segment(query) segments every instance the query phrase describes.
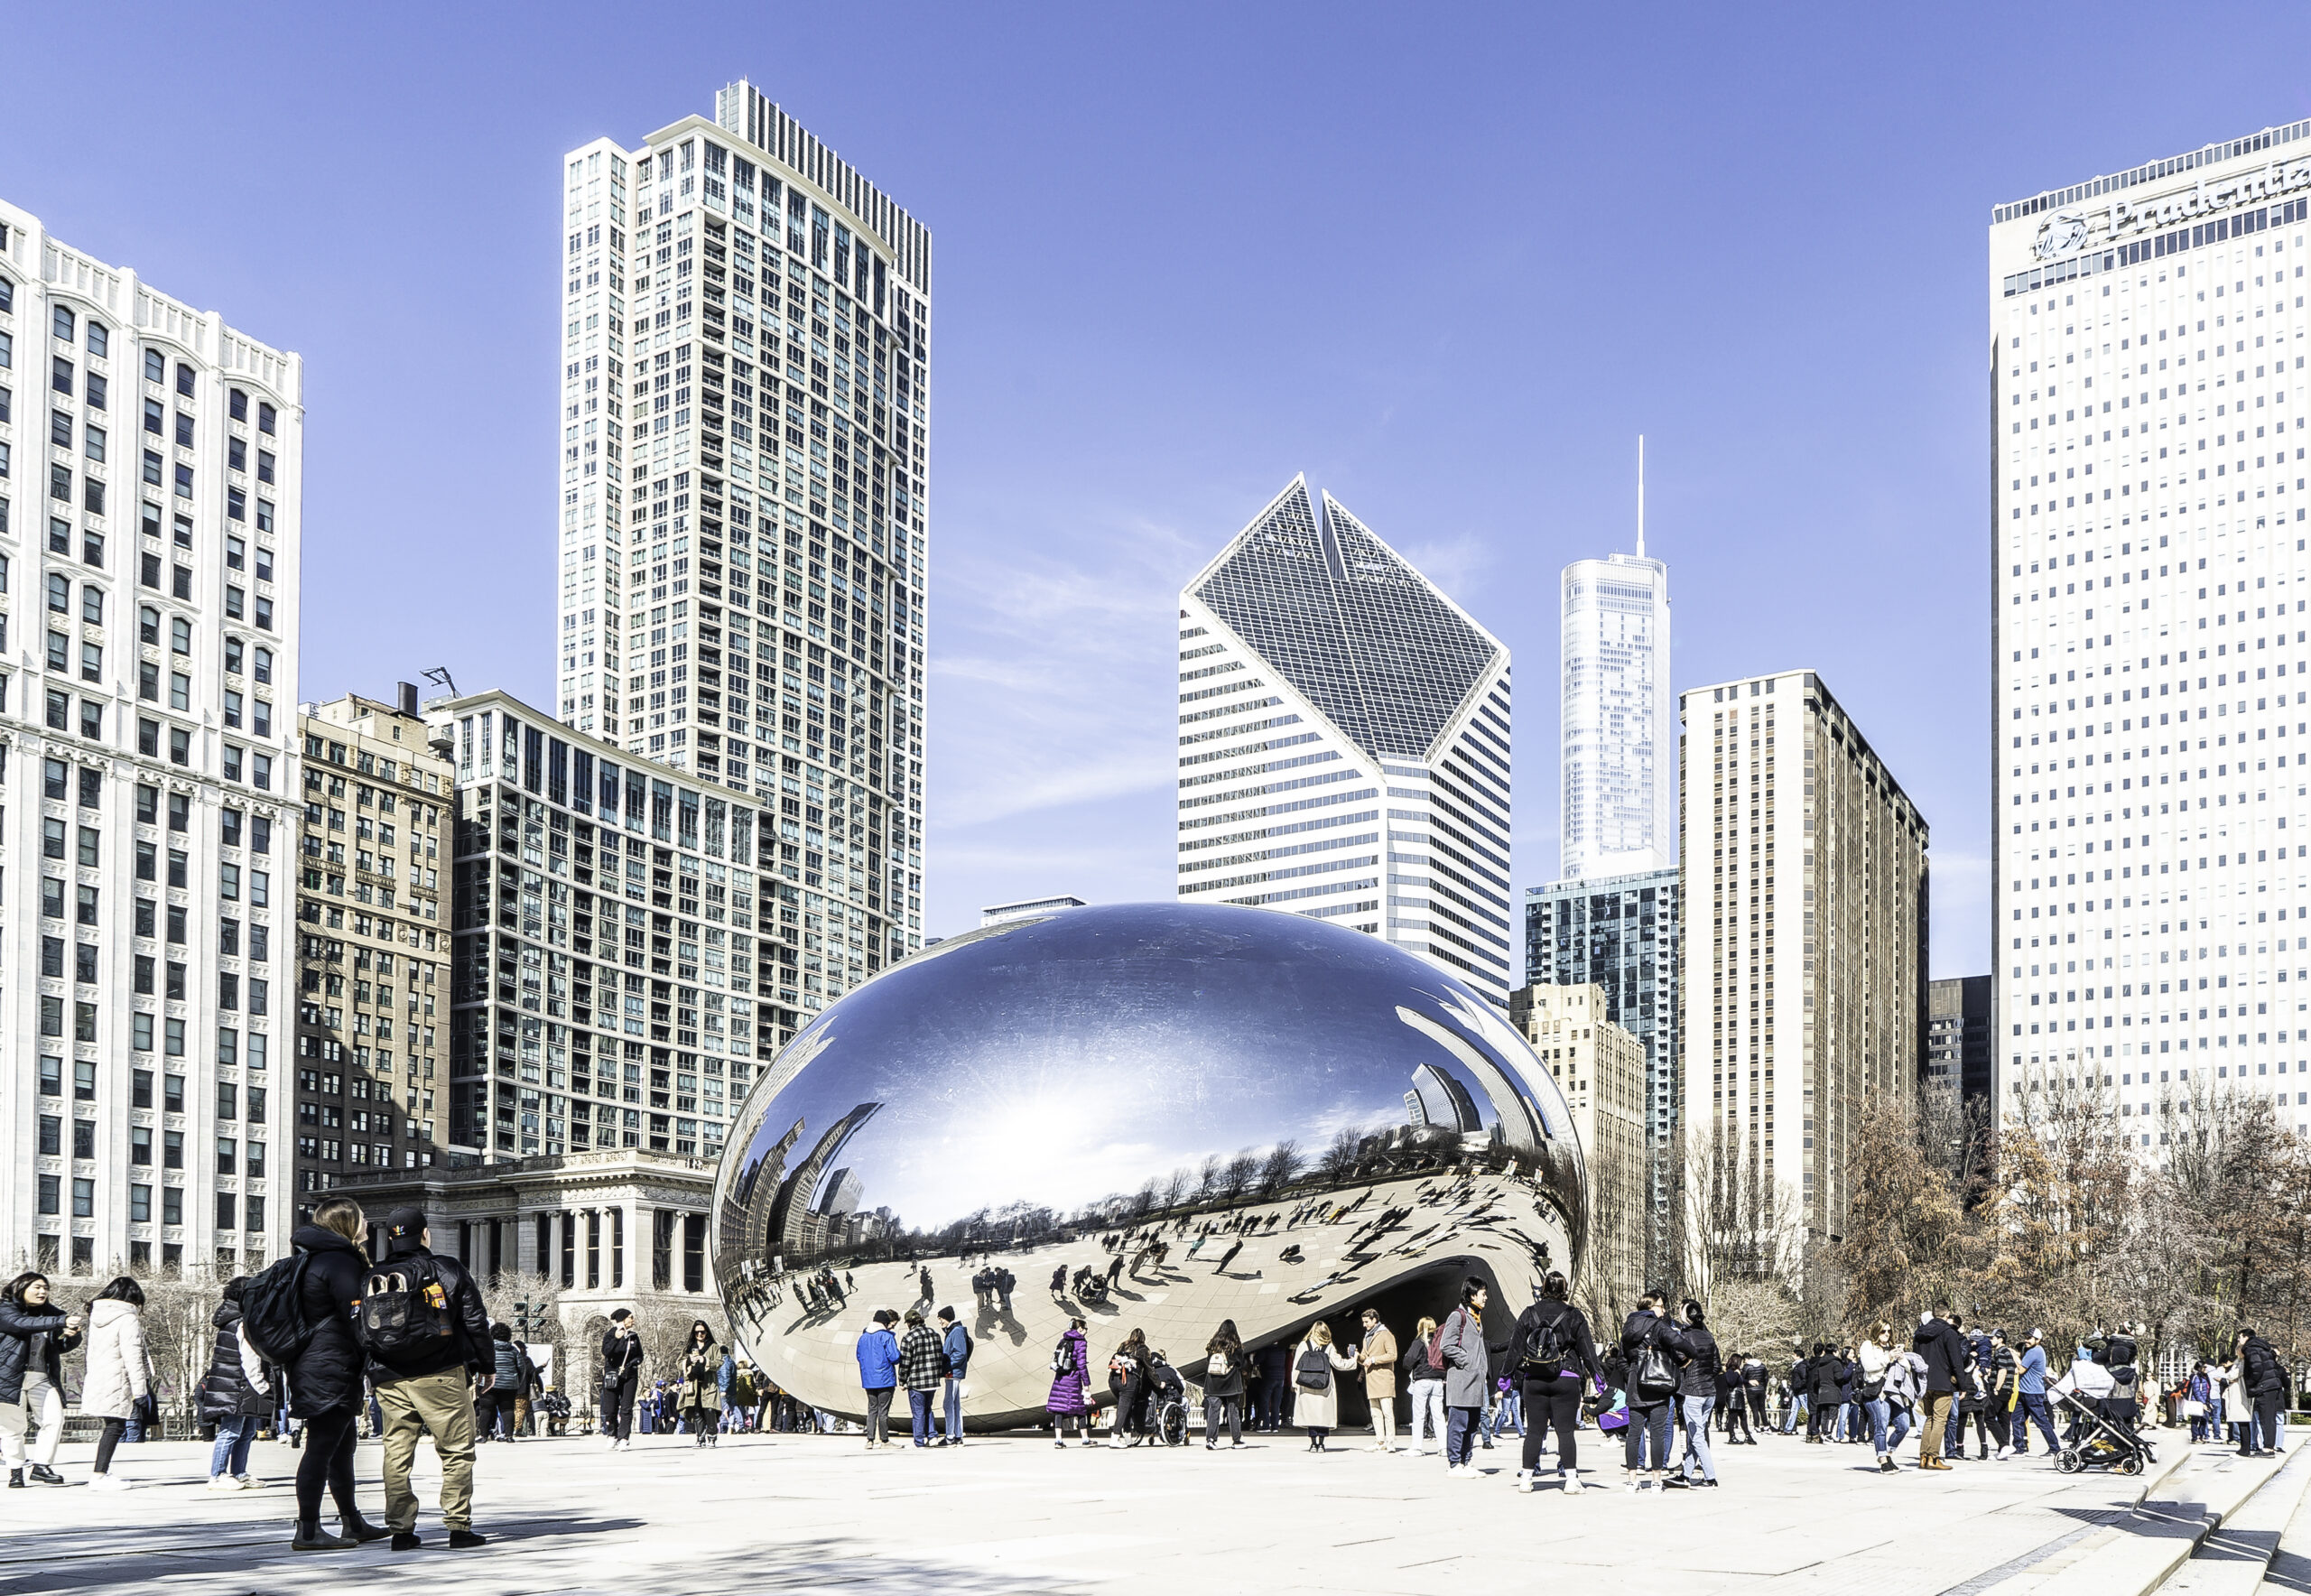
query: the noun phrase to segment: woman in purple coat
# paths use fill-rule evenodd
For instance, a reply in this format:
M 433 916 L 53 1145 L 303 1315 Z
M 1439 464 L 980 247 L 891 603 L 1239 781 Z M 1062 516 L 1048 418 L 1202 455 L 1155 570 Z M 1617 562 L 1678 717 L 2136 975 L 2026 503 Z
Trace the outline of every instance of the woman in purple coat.
M 1053 1350 L 1054 1375 L 1045 1406 L 1052 1416 L 1056 1445 L 1063 1448 L 1075 1424 L 1081 1423 L 1085 1444 L 1094 1444 L 1090 1436 L 1088 1390 L 1089 1370 L 1085 1320 L 1074 1317 Z

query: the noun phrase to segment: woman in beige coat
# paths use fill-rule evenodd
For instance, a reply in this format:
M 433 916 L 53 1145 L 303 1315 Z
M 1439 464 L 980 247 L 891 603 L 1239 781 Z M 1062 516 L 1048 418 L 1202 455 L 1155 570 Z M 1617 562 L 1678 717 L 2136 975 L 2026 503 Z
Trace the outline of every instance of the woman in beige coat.
M 1355 1371 L 1358 1362 L 1336 1350 L 1330 1327 L 1320 1321 L 1313 1325 L 1295 1356 L 1293 1367 L 1295 1407 L 1293 1422 L 1304 1427 L 1309 1435 L 1311 1452 L 1324 1452 L 1326 1436 L 1337 1424 L 1338 1375 Z M 1323 1389 L 1314 1389 L 1309 1383 L 1320 1367 L 1324 1370 Z
M 1396 1394 L 1396 1364 L 1399 1350 L 1392 1333 L 1379 1319 L 1375 1309 L 1367 1307 L 1361 1316 L 1364 1338 L 1356 1359 L 1364 1371 L 1365 1389 L 1375 1434 L 1372 1450 L 1394 1452 L 1394 1401 Z

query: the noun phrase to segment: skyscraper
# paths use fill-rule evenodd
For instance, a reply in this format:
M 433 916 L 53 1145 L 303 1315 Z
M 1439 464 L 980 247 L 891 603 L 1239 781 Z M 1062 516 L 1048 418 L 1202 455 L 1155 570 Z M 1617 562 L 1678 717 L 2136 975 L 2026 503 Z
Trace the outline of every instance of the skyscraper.
M 286 1141 L 298 777 L 296 708 L 302 363 L 47 234 L 36 218 L 0 202 L 0 1133 L 14 1154 L 0 1191 L 0 1234 L 38 1268 L 80 1276 L 136 1266 L 241 1271 L 280 1251 L 293 1217 Z
M 1608 1017 L 1637 1041 L 1643 1056 L 1642 1118 L 1648 1139 L 1646 1174 L 1651 1215 L 1643 1257 L 1647 1279 L 1666 1278 L 1678 1117 L 1682 1107 L 1681 980 L 1684 892 L 1682 872 L 1675 868 L 1645 873 L 1562 881 L 1527 889 L 1525 905 L 1526 980 L 1537 986 L 1599 988 Z
M 350 1176 L 430 1166 L 448 1144 L 446 1043 L 452 995 L 451 934 L 443 903 L 453 852 L 456 797 L 452 768 L 432 750 L 413 686 L 404 683 L 391 703 L 349 695 L 301 710 L 304 805 L 299 842 L 297 986 L 295 1189 L 304 1208 Z
M 1879 758 L 1814 673 L 1800 671 L 1687 690 L 1683 695 L 1684 823 L 1689 933 L 1685 937 L 1685 1183 L 1689 1204 L 1712 1170 L 1753 1170 L 1809 1239 L 1838 1238 L 1852 1183 L 1846 1153 L 1869 1095 L 1880 1090 L 1915 1092 L 1924 1061 L 1927 990 L 1927 826 Z
M 2306 558 L 2303 273 L 2311 209 L 2311 121 L 2289 124 L 1994 209 L 1988 239 L 1991 359 L 1994 1016 L 2000 1111 L 2010 1118 L 2043 1081 L 2093 1082 L 2116 1096 L 2120 1127 L 2147 1150 L 2166 1145 L 2168 1107 L 2204 1087 L 2269 1096 L 2284 1124 L 2305 1130 L 2311 1047 L 2291 990 L 2307 976 L 2303 917 L 2304 694 Z
M 1179 895 L 1184 899 L 1267 906 L 1342 922 L 1431 958 L 1505 1007 L 1512 982 L 1509 655 L 1503 645 L 1327 494 L 1319 516 L 1298 477 L 1184 587 L 1180 597 Z
M 1668 1244 L 1674 1140 L 1681 1099 L 1678 997 L 1681 879 L 1676 865 L 1676 808 L 1666 565 L 1645 555 L 1643 438 L 1639 438 L 1636 552 L 1573 561 L 1563 571 L 1561 614 L 1561 880 L 1528 891 L 1526 905 L 1526 979 L 1527 982 L 1601 988 L 1608 1016 L 1638 1041 L 1645 1057 L 1644 1117 L 1651 1219 L 1644 1259 L 1647 1278 L 1659 1278 Z
M 1641 439 L 1636 552 L 1573 561 L 1563 571 L 1561 653 L 1562 732 L 1562 880 L 1665 870 L 1675 865 L 1676 823 L 1669 613 L 1666 565 L 1645 556 Z
M 920 945 L 927 395 L 931 254 L 929 232 L 743 79 L 719 92 L 715 119 L 687 116 L 629 150 L 600 139 L 565 156 L 558 669 L 561 719 L 575 728 L 780 810 L 763 862 L 799 895 L 792 906 L 826 918 L 819 998 L 832 997 Z

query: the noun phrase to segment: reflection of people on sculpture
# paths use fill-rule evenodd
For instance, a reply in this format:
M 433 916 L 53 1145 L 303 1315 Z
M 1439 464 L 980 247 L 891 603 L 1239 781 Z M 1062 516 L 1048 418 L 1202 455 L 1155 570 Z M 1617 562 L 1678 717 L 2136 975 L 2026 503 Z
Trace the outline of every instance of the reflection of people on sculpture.
M 1214 1274 L 1224 1274 L 1236 1257 L 1242 1251 L 1244 1244 L 1240 1239 L 1230 1244 L 1223 1254 L 1214 1270 Z

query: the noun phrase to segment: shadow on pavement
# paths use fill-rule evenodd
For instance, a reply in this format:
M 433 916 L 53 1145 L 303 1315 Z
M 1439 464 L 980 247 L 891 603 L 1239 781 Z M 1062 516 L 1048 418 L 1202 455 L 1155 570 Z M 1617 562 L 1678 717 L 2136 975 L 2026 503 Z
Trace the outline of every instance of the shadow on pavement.
M 492 1542 L 487 1549 L 452 1554 L 431 1516 L 419 1526 L 427 1544 L 420 1552 L 394 1554 L 382 1542 L 348 1551 L 304 1554 L 289 1550 L 286 1525 L 71 1527 L 13 1531 L 0 1557 L 0 1592 L 21 1593 L 156 1589 L 164 1582 L 206 1577 L 220 1591 L 231 1584 L 278 1591 L 310 1582 L 318 1588 L 387 1579 L 422 1582 L 435 1591 L 450 1591 L 469 1581 L 476 1590 L 600 1591 L 624 1596 L 687 1596 L 822 1589 L 937 1591 L 943 1596 L 1061 1596 L 1087 1589 L 1083 1579 L 1013 1567 L 975 1567 L 831 1537 L 694 1545 L 678 1551 L 630 1538 L 648 1532 L 646 1521 L 623 1517 L 512 1517 L 483 1524 Z

